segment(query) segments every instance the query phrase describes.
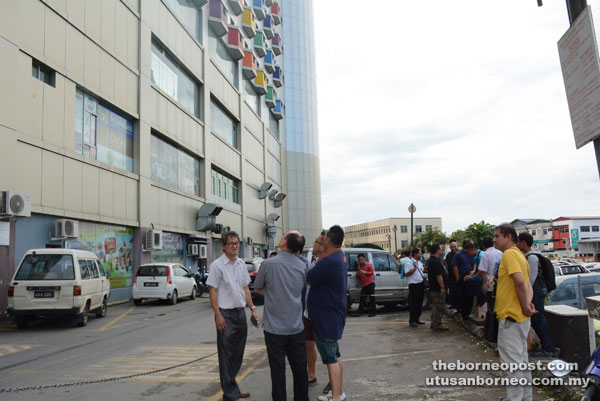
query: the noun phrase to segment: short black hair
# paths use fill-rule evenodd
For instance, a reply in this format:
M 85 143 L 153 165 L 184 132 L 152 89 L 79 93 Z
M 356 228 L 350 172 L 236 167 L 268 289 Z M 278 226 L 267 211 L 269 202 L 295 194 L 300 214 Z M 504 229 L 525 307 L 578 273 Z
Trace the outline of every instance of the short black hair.
M 240 238 L 237 232 L 233 231 L 228 231 L 222 235 L 222 241 L 223 245 L 227 243 L 228 242 L 230 238 L 235 238 L 239 241 Z
M 468 238 L 466 238 L 463 242 L 462 246 L 463 248 L 467 247 L 468 244 L 474 244 L 473 240 Z
M 483 245 L 486 249 L 493 246 L 493 237 L 489 236 L 487 236 L 483 238 Z
M 404 258 L 405 257 L 409 256 L 409 252 L 407 250 L 403 250 L 401 254 Z
M 438 252 L 441 248 L 440 244 L 436 243 L 435 243 L 429 246 L 429 252 L 430 254 L 434 254 Z
M 449 244 L 453 242 L 457 243 L 457 240 L 453 238 L 452 238 L 449 240 Z
M 523 232 L 518 235 L 518 241 L 525 241 L 528 247 L 531 247 L 533 243 L 533 238 L 531 234 L 527 232 Z
M 416 255 L 420 252 L 421 252 L 421 249 L 417 247 L 416 247 L 411 250 L 411 256 L 415 256 Z
M 277 255 L 279 253 L 276 251 L 272 251 L 269 255 L 269 257 L 273 257 Z
M 303 235 L 299 233 L 293 232 L 286 234 L 286 247 L 293 253 L 302 252 L 303 249 L 305 244 L 305 239 Z
M 334 225 L 330 227 L 331 228 L 327 231 L 326 235 L 334 246 L 338 248 L 342 246 L 344 238 L 344 231 L 341 226 L 338 225 Z
M 357 258 L 363 257 L 364 258 L 365 258 L 365 254 L 363 253 L 359 253 L 357 256 Z
M 494 231 L 499 230 L 501 234 L 505 237 L 510 235 L 512 239 L 512 241 L 516 244 L 518 241 L 518 237 L 516 231 L 513 226 L 509 223 L 504 223 L 500 225 L 499 225 L 494 229 L 496 230 Z
M 468 242 L 465 241 L 464 246 L 463 244 L 463 249 L 465 250 L 469 250 L 478 249 L 472 241 Z

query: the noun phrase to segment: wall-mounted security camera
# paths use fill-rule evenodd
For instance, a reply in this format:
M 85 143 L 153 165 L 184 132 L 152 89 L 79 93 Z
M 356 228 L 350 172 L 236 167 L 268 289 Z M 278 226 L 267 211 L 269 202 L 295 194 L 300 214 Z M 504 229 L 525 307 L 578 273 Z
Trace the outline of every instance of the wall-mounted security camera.
M 274 189 L 269 192 L 269 199 L 271 200 L 275 200 L 276 196 L 278 192 L 278 190 L 276 189 Z
M 274 201 L 274 207 L 277 208 L 281 207 L 283 201 L 286 197 L 287 195 L 284 193 L 280 193 L 276 195 Z

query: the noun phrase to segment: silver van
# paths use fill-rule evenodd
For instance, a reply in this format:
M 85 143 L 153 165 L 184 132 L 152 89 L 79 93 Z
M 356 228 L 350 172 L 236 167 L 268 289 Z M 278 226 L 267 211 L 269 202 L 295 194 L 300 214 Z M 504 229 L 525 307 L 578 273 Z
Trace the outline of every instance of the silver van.
M 360 279 L 356 277 L 358 262 L 358 254 L 364 254 L 368 262 L 373 264 L 375 273 L 375 297 L 377 305 L 393 306 L 398 305 L 407 305 L 408 301 L 408 284 L 406 278 L 401 278 L 400 266 L 391 254 L 386 251 L 368 248 L 343 248 L 346 263 L 348 279 L 348 292 L 347 297 L 348 309 L 354 303 L 358 303 L 360 299 L 361 286 Z M 312 248 L 304 250 L 304 255 L 310 262 L 312 259 Z M 429 298 L 427 290 L 425 296 L 423 303 L 425 307 L 429 304 Z

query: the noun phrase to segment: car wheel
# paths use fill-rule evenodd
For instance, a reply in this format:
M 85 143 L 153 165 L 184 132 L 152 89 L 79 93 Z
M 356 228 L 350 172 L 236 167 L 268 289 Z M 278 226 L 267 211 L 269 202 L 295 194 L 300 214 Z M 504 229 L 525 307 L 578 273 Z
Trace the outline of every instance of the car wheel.
M 76 318 L 76 322 L 77 326 L 82 327 L 86 326 L 88 322 L 89 318 L 89 303 L 86 303 L 86 304 L 82 313 L 78 314 Z
M 18 329 L 24 329 L 28 327 L 30 323 L 30 322 L 28 319 L 24 318 L 17 318 L 15 322 Z
M 133 302 L 134 300 L 134 305 L 138 306 L 142 305 L 143 300 L 141 299 L 134 299 Z
M 107 302 L 106 298 L 104 298 L 101 306 L 95 311 L 96 317 L 101 318 L 106 316 L 107 312 Z
M 178 297 L 177 290 L 174 290 L 170 299 L 170 303 L 171 305 L 175 305 L 177 303 Z
M 431 305 L 430 295 L 430 291 L 428 290 L 426 290 L 424 294 L 424 296 L 422 306 L 422 310 L 426 310 L 430 309 Z
M 190 296 L 190 299 L 193 300 L 196 298 L 196 287 L 194 286 L 192 290 L 192 292 Z

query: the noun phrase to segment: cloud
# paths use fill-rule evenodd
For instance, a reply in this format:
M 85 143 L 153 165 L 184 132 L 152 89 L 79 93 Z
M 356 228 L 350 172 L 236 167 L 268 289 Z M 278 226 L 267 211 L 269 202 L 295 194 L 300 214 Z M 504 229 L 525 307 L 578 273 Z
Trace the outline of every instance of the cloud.
M 592 145 L 575 151 L 556 43 L 568 26 L 565 3 L 537 6 L 535 1 L 482 2 L 473 0 L 457 2 L 438 0 L 429 2 L 381 1 L 372 7 L 357 1 L 328 0 L 315 6 L 323 225 L 359 223 L 389 217 L 407 216 L 407 206 L 414 201 L 419 217 L 442 217 L 444 231 L 450 232 L 482 219 L 495 223 L 522 217 L 557 217 L 561 215 L 600 215 L 600 184 Z M 589 1 L 591 5 L 600 8 L 600 1 Z

